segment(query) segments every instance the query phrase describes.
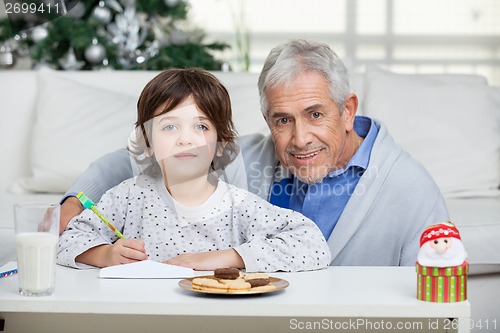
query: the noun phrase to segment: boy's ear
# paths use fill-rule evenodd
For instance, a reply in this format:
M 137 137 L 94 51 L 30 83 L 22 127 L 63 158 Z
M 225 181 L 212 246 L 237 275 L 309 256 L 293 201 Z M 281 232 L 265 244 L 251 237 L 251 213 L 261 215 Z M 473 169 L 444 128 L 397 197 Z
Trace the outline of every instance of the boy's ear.
M 225 142 L 219 142 L 217 146 L 218 146 L 217 148 L 216 155 L 217 157 L 221 157 L 223 155 L 225 147 L 227 143 Z

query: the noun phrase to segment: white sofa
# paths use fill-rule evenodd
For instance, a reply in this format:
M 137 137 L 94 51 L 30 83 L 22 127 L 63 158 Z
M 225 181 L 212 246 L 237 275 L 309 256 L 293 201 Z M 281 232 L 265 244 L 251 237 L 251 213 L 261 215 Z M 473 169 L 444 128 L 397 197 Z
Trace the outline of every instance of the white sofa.
M 488 85 L 483 77 L 471 75 L 398 75 L 374 68 L 361 75 L 354 75 L 351 79 L 352 90 L 358 94 L 360 102 L 359 114 L 364 114 L 377 118 L 386 123 L 397 141 L 429 169 L 445 195 L 452 220 L 459 228 L 469 257 L 471 277 L 469 293 L 474 319 L 500 319 L 500 311 L 497 301 L 500 297 L 500 90 Z M 40 200 L 58 201 L 61 195 L 80 173 L 96 158 L 127 144 L 127 136 L 134 126 L 136 99 L 144 86 L 156 73 L 136 71 L 57 72 L 43 71 L 0 71 L 0 107 L 2 117 L 0 135 L 2 146 L 2 168 L 0 174 L 0 265 L 15 258 L 12 205 L 17 202 Z M 241 135 L 257 132 L 269 133 L 260 113 L 257 86 L 257 74 L 239 73 L 216 73 L 227 87 L 231 96 L 236 125 Z

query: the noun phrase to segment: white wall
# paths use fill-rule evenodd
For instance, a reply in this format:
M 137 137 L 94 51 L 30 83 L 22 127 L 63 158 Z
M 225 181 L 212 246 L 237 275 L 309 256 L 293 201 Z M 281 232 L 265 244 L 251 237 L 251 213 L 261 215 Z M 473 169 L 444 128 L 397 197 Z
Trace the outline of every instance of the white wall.
M 190 0 L 192 7 L 190 13 L 194 24 L 203 27 L 210 39 L 223 40 L 233 45 L 233 51 L 222 55 L 233 64 L 234 69 L 239 70 L 238 58 L 235 52 L 235 21 L 244 21 L 249 31 L 251 48 L 250 53 L 251 62 L 250 71 L 259 72 L 268 53 L 271 48 L 292 38 L 307 38 L 327 43 L 344 61 L 351 71 L 363 72 L 366 66 L 376 64 L 401 73 L 448 73 L 477 74 L 485 76 L 491 84 L 500 86 L 500 6 L 500 0 L 307 0 L 287 0 L 285 7 L 282 0 Z M 239 17 L 242 10 L 244 15 Z

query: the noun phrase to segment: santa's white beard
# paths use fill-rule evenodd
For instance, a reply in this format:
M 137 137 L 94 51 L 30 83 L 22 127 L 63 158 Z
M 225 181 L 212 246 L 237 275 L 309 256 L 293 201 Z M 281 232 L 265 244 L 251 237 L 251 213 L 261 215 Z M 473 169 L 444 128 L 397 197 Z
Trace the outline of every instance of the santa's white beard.
M 464 247 L 462 242 L 457 239 L 453 239 L 451 247 L 443 253 L 441 254 L 431 247 L 431 241 L 424 243 L 420 249 L 418 255 L 418 263 L 423 266 L 436 267 L 448 267 L 461 265 L 465 261 L 467 254 Z

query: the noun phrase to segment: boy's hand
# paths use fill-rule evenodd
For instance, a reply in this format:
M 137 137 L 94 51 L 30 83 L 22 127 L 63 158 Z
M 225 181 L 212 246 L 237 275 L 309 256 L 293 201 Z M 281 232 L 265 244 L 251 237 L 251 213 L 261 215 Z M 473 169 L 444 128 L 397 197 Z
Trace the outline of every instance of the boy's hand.
M 101 245 L 90 249 L 78 256 L 75 261 L 99 267 L 104 267 L 135 262 L 145 260 L 148 258 L 145 250 L 144 241 L 137 239 L 119 239 L 113 244 Z
M 106 252 L 105 257 L 108 266 L 130 263 L 138 261 L 145 260 L 148 258 L 146 252 L 143 240 L 135 239 L 118 239 L 113 245 L 109 246 Z
M 165 263 L 175 265 L 187 267 L 197 270 L 215 270 L 216 268 L 227 267 L 245 268 L 244 262 L 238 253 L 233 249 L 226 249 L 228 250 L 223 250 L 211 252 L 206 252 L 183 254 L 177 256 L 165 262 Z

